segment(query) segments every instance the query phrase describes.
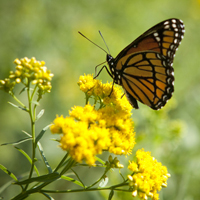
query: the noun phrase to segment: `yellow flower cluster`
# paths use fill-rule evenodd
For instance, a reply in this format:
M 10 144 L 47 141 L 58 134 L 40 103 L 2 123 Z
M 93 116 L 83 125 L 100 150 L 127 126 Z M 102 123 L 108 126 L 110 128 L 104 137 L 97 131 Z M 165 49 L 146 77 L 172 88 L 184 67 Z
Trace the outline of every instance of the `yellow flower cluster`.
M 6 91 L 7 92 L 12 91 L 16 83 L 22 83 L 26 86 L 29 86 L 30 82 L 34 85 L 38 84 L 37 85 L 39 88 L 38 92 L 42 94 L 46 92 L 50 92 L 52 87 L 51 84 L 51 80 L 53 76 L 53 75 L 47 68 L 44 61 L 37 61 L 33 56 L 30 60 L 26 57 L 19 60 L 20 59 L 15 59 L 14 63 L 17 65 L 15 71 L 10 71 L 10 73 L 9 77 L 4 80 L 0 80 L 0 85 L 1 83 L 0 89 L 2 89 Z
M 112 153 L 119 155 L 126 154 L 124 155 L 130 154 L 135 144 L 135 135 L 133 127 L 133 122 L 131 118 L 131 106 L 125 98 L 121 98 L 122 94 L 119 88 L 113 87 L 113 91 L 110 97 L 109 95 L 112 88 L 112 84 L 102 84 L 101 82 L 94 79 L 90 75 L 80 77 L 79 84 L 81 89 L 88 94 L 93 95 L 94 98 L 99 99 L 101 106 L 97 111 L 92 105 L 88 104 L 84 107 L 77 106 L 71 109 L 73 110 L 69 112 L 69 117 L 64 118 L 63 116 L 56 118 L 51 128 L 52 133 L 60 133 L 64 134 L 61 136 L 60 145 L 63 149 L 69 151 L 71 156 L 78 162 L 80 162 L 84 159 L 90 165 L 94 164 L 95 160 L 95 155 L 101 154 L 104 149 Z M 105 104 L 104 99 L 108 99 Z
M 78 86 L 79 84 L 81 90 L 86 94 L 86 98 L 93 98 L 95 99 L 95 103 L 98 102 L 100 103 L 101 107 L 107 105 L 111 105 L 109 106 L 115 105 L 116 107 L 116 109 L 125 110 L 126 113 L 131 114 L 130 110 L 131 112 L 132 107 L 125 96 L 123 96 L 123 94 L 120 88 L 115 86 L 113 87 L 112 83 L 108 83 L 104 84 L 99 80 L 94 79 L 92 75 L 89 74 L 89 75 L 80 76 L 78 83 Z
M 133 192 L 132 194 L 135 198 L 138 194 L 141 199 L 145 199 L 145 200 L 149 197 L 150 197 L 154 200 L 158 200 L 159 199 L 159 195 L 160 194 L 156 193 L 162 189 L 162 187 L 167 187 L 167 180 L 170 176 L 167 171 L 167 168 L 160 163 L 153 157 L 152 158 L 150 152 L 146 152 L 142 149 L 136 152 L 136 156 L 137 160 L 136 163 L 131 161 L 128 167 L 133 173 L 132 175 L 128 175 L 129 183 L 129 185 Z

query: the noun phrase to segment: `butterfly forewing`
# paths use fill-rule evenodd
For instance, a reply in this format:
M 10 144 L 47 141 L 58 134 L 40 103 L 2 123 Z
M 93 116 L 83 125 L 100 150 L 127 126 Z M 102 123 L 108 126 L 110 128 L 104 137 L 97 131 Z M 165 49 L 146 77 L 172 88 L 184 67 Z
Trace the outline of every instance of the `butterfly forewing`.
M 183 37 L 185 31 L 184 29 L 184 25 L 182 21 L 178 19 L 168 19 L 154 26 L 148 30 L 140 36 L 129 45 L 120 52 L 116 58 L 116 62 L 122 57 L 129 54 L 138 52 L 142 51 L 151 50 L 160 53 L 168 58 L 171 63 L 173 62 L 173 59 L 175 52 L 179 45 Z

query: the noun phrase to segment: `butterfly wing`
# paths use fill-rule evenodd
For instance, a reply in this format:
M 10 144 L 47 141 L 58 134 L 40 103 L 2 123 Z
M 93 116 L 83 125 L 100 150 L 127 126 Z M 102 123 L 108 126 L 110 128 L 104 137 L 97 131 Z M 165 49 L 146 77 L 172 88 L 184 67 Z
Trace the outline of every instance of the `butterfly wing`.
M 174 19 L 169 19 L 159 23 L 148 30 L 140 36 L 125 48 L 121 51 L 115 59 L 116 63 L 123 57 L 129 54 L 135 53 L 137 52 L 150 50 L 155 51 L 165 56 L 167 59 L 169 63 L 173 63 L 173 59 L 176 51 L 183 37 L 185 31 L 183 22 L 181 20 L 173 18 Z
M 155 51 L 144 51 L 142 52 L 130 54 L 121 58 L 118 63 L 116 67 L 118 70 L 120 67 L 123 72 L 121 76 L 121 84 L 125 91 L 127 97 L 132 106 L 137 109 L 138 107 L 136 100 L 140 101 L 142 103 L 147 105 L 153 109 L 157 110 L 164 106 L 171 97 L 174 90 L 174 82 L 173 69 L 169 63 L 166 57 Z
M 136 99 L 142 103 L 147 105 L 155 110 L 162 108 L 171 97 L 174 90 L 174 71 L 172 67 L 175 53 L 183 37 L 185 31 L 183 22 L 178 19 L 168 19 L 154 26 L 148 30 L 140 36 L 118 54 L 118 56 L 114 59 L 114 63 L 115 69 L 112 69 L 113 67 L 112 63 L 108 62 L 116 80 L 115 83 L 119 80 L 124 89 L 126 95 L 129 101 L 135 109 L 139 108 Z M 119 72 L 121 72 L 119 76 Z

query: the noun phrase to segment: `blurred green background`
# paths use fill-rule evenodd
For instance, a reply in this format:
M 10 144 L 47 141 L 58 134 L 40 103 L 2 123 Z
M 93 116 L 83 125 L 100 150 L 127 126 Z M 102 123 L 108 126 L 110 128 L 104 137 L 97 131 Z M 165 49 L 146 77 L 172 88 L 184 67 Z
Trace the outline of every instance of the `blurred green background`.
M 91 1 L 65 0 L 52 1 L 46 0 L 0 0 L 0 79 L 4 79 L 15 66 L 13 62 L 15 58 L 34 57 L 38 60 L 44 60 L 47 66 L 55 75 L 52 82 L 53 87 L 51 93 L 44 96 L 39 107 L 45 109 L 45 114 L 37 125 L 37 132 L 53 121 L 56 115 L 68 115 L 68 110 L 75 105 L 84 105 L 84 95 L 79 89 L 77 82 L 80 75 L 94 73 L 95 66 L 105 61 L 106 57 L 105 53 L 90 43 L 77 33 L 80 31 L 97 44 L 104 48 L 106 48 L 98 32 L 101 31 L 111 52 L 114 57 L 127 45 L 152 26 L 166 19 L 175 17 L 184 20 L 186 33 L 174 60 L 175 78 L 175 93 L 167 106 L 160 111 L 154 111 L 139 103 L 140 109 L 132 111 L 138 143 L 134 149 L 144 147 L 146 151 L 151 151 L 154 157 L 168 167 L 169 172 L 172 176 L 168 182 L 168 187 L 161 192 L 160 199 L 187 200 L 200 199 L 200 88 L 200 0 L 166 1 L 150 0 L 121 0 L 117 1 L 95 0 Z M 0 143 L 13 142 L 25 137 L 20 130 L 30 131 L 30 126 L 27 114 L 14 108 L 7 103 L 8 101 L 15 102 L 6 92 L 0 91 Z M 17 176 L 26 173 L 30 166 L 27 160 L 15 149 L 11 146 L 0 146 L 0 162 Z M 49 139 L 54 137 L 48 130 L 41 141 L 44 151 L 51 166 L 55 167 L 64 154 L 62 150 L 58 148 L 58 144 Z M 80 199 L 80 194 L 82 199 L 107 199 L 108 193 L 91 192 L 91 193 L 51 195 L 56 199 L 62 200 L 67 198 Z M 91 178 L 98 178 L 100 173 L 92 169 L 86 168 L 79 171 L 83 178 L 88 174 L 85 181 L 89 184 Z M 11 186 L 0 195 L 8 200 L 19 191 L 17 186 Z M 0 171 L 0 187 L 12 180 L 6 174 Z M 70 189 L 70 185 L 62 181 L 47 188 Z M 132 199 L 131 194 L 117 192 L 113 199 Z M 103 82 L 112 81 L 105 69 L 99 77 Z M 27 142 L 18 146 L 31 154 L 31 143 Z M 28 199 L 47 199 L 41 195 L 37 194 L 29 197 Z M 117 177 L 113 177 L 115 173 L 110 173 L 111 178 L 110 182 L 114 184 L 118 183 Z M 43 167 L 39 167 L 42 173 L 47 173 Z M 24 94 L 19 97 L 26 102 Z M 39 158 L 39 166 L 44 165 Z M 17 96 L 20 88 L 15 90 Z

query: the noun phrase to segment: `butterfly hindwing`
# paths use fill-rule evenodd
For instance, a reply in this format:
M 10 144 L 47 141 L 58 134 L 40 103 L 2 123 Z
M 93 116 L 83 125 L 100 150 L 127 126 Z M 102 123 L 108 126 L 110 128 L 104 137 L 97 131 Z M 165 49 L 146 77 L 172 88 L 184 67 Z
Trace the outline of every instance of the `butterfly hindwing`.
M 150 51 L 145 51 L 138 53 L 130 54 L 128 59 L 125 57 L 121 58 L 119 63 L 125 63 L 121 65 L 123 71 L 121 79 L 121 84 L 125 91 L 126 95 L 133 107 L 138 108 L 137 104 L 135 103 L 135 99 L 143 103 L 156 110 L 159 109 L 165 105 L 168 99 L 170 99 L 174 90 L 173 82 L 174 80 L 173 72 L 173 68 L 168 63 L 166 57 L 156 52 Z

